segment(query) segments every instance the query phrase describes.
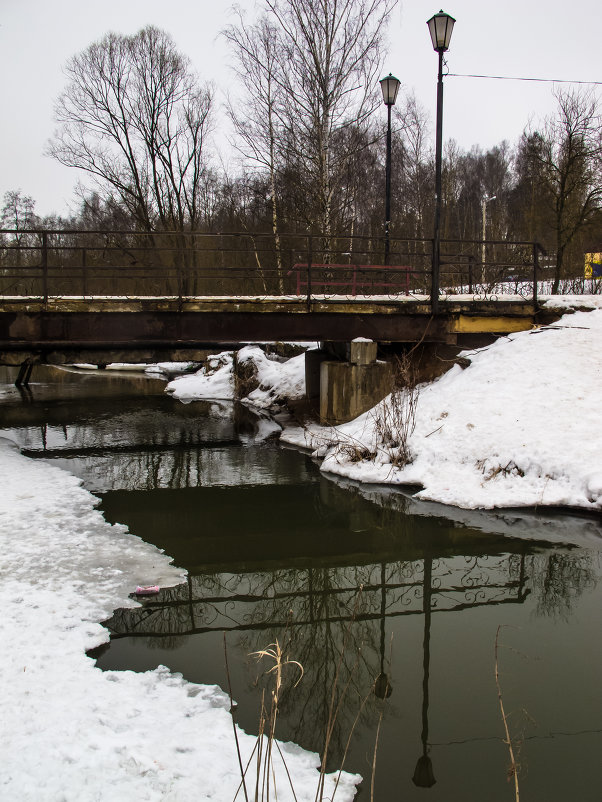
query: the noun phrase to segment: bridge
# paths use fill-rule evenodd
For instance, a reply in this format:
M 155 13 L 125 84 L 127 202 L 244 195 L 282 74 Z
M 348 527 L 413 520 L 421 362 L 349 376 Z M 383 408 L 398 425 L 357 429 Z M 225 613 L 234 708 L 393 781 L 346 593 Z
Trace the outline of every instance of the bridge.
M 155 361 L 162 358 L 189 359 L 203 349 L 260 341 L 317 341 L 348 342 L 358 337 L 392 343 L 434 342 L 454 344 L 473 334 L 510 332 L 530 327 L 537 312 L 538 245 L 532 243 L 487 242 L 488 263 L 481 262 L 483 242 L 442 241 L 441 248 L 440 286 L 434 287 L 431 268 L 432 240 L 391 239 L 389 264 L 383 264 L 382 243 L 365 237 L 324 237 L 312 235 L 184 234 L 176 232 L 146 233 L 127 231 L 6 231 L 1 231 L 0 286 L 0 364 L 16 365 L 39 361 L 57 364 L 72 361 Z
M 201 361 L 209 350 L 234 348 L 250 342 L 322 342 L 322 354 L 312 354 L 306 376 L 309 394 L 321 398 L 323 386 L 366 386 L 367 396 L 348 409 L 348 399 L 339 399 L 347 411 L 338 413 L 326 401 L 322 417 L 339 422 L 385 394 L 392 378 L 376 361 L 376 349 L 349 351 L 354 340 L 370 340 L 392 349 L 408 344 L 468 347 L 482 343 L 482 338 L 531 328 L 539 312 L 536 287 L 541 277 L 538 244 L 529 242 L 442 241 L 438 282 L 432 269 L 433 240 L 391 238 L 387 257 L 378 238 L 297 234 L 201 233 L 113 231 L 0 231 L 0 364 L 20 366 L 17 384 L 27 384 L 33 364 L 183 361 Z M 334 356 L 352 366 L 352 376 L 324 379 L 321 364 Z

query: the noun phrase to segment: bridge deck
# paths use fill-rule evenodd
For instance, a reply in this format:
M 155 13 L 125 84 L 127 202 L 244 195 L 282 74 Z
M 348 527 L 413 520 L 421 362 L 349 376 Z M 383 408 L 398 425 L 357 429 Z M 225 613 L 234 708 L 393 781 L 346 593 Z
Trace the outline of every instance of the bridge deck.
M 491 300 L 476 299 L 472 296 L 449 296 L 440 301 L 438 313 L 433 315 L 427 296 L 312 296 L 311 301 L 295 296 L 206 297 L 202 296 L 110 296 L 0 297 L 0 364 L 18 364 L 31 357 L 53 362 L 68 361 L 84 351 L 137 352 L 143 362 L 146 352 L 191 359 L 194 350 L 225 344 L 259 341 L 299 341 L 326 340 L 346 342 L 358 337 L 391 342 L 435 342 L 456 343 L 458 335 L 469 333 L 506 333 L 530 328 L 534 321 L 534 304 L 518 296 L 509 296 Z
M 432 316 L 429 297 L 416 295 L 404 296 L 361 296 L 313 295 L 309 304 L 306 298 L 295 295 L 283 296 L 185 296 L 103 296 L 56 296 L 45 299 L 33 296 L 0 296 L 0 315 L 21 314 L 38 314 L 146 312 L 186 312 L 203 313 L 220 312 L 234 314 L 249 312 L 269 315 L 279 313 L 310 315 L 317 313 L 361 315 L 369 314 L 420 315 Z M 465 295 L 450 295 L 439 300 L 440 310 L 438 316 L 447 316 L 461 313 L 466 315 L 490 317 L 505 316 L 531 317 L 534 311 L 532 301 L 512 295 L 486 299 Z

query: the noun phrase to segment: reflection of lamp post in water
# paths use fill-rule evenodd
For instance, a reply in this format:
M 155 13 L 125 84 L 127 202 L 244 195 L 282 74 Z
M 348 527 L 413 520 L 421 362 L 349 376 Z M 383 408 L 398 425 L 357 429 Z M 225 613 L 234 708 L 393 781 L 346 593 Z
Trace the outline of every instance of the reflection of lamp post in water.
M 436 782 L 433 772 L 431 759 L 428 754 L 428 719 L 429 689 L 430 637 L 431 613 L 432 571 L 432 558 L 424 558 L 423 594 L 424 628 L 423 651 L 423 689 L 422 712 L 422 727 L 421 738 L 423 751 L 417 762 L 412 779 L 416 786 L 429 788 L 433 786 Z
M 374 683 L 374 694 L 381 699 L 386 699 L 392 694 L 392 688 L 388 676 L 384 670 L 385 629 L 386 595 L 385 572 L 385 563 L 381 563 L 381 593 L 380 638 L 380 672 Z

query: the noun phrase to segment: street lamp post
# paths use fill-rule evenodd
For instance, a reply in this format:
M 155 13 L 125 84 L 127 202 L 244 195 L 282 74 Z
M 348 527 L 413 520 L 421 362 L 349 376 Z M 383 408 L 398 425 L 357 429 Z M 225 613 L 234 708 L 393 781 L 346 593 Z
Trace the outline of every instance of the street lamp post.
M 383 99 L 388 111 L 388 121 L 386 147 L 386 179 L 385 202 L 385 243 L 384 264 L 388 266 L 389 262 L 390 243 L 389 234 L 391 213 L 390 208 L 391 184 L 391 108 L 395 103 L 400 85 L 400 81 L 390 73 L 388 76 L 380 80 Z
M 448 50 L 455 19 L 441 10 L 427 22 L 434 50 L 439 54 L 437 95 L 436 138 L 435 187 L 435 203 L 433 249 L 432 270 L 431 302 L 432 312 L 438 312 L 440 257 L 440 231 L 441 197 L 442 147 L 443 80 L 443 53 Z
M 487 204 L 491 201 L 495 200 L 497 196 L 490 196 L 485 195 L 482 200 L 482 242 L 481 265 L 481 280 L 483 284 L 485 280 L 486 243 L 486 214 Z

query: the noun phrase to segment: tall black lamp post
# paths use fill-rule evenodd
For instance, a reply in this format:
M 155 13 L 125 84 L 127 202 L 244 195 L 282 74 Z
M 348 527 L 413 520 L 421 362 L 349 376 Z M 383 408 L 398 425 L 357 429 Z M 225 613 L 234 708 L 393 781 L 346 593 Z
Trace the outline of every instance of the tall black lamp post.
M 391 108 L 395 104 L 400 84 L 400 81 L 390 73 L 388 76 L 380 80 L 381 87 L 383 96 L 383 100 L 388 110 L 388 119 L 386 153 L 386 172 L 385 227 L 385 243 L 384 264 L 388 266 L 389 262 L 390 241 L 389 239 L 390 219 L 391 215 L 390 208 L 391 184 Z
M 441 10 L 427 22 L 431 37 L 434 50 L 439 54 L 437 94 L 436 140 L 435 192 L 434 237 L 433 248 L 431 301 L 432 312 L 438 312 L 439 282 L 440 254 L 440 229 L 441 193 L 442 137 L 443 87 L 443 53 L 448 50 L 455 19 Z

